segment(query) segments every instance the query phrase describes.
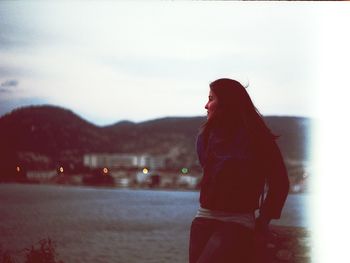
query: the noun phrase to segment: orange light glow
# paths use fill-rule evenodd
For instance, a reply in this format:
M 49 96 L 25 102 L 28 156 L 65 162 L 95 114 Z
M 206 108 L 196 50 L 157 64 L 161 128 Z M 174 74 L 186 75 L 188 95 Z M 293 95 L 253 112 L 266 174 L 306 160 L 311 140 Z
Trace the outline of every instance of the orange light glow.
M 143 171 L 144 174 L 148 174 L 148 172 L 149 172 L 147 168 L 144 168 Z
M 103 173 L 106 174 L 108 173 L 108 168 L 103 168 Z
M 20 172 L 21 170 L 19 166 L 17 166 L 16 169 L 17 172 Z
M 64 171 L 63 167 L 61 166 L 59 169 L 59 170 L 62 174 Z

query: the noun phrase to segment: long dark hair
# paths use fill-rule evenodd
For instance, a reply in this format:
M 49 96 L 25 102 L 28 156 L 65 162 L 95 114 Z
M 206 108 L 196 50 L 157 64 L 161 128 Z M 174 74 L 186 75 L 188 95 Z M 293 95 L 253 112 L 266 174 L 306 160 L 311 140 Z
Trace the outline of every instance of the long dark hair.
M 258 110 L 254 105 L 246 89 L 242 84 L 235 80 L 226 78 L 221 78 L 210 83 L 210 89 L 218 98 L 218 109 L 213 113 L 213 117 L 207 120 L 201 127 L 200 133 L 207 137 L 212 127 L 217 126 L 223 127 L 229 132 L 239 127 L 243 127 L 247 131 L 250 138 L 254 141 L 264 139 L 273 139 L 278 138 L 270 130 L 265 123 L 262 116 Z

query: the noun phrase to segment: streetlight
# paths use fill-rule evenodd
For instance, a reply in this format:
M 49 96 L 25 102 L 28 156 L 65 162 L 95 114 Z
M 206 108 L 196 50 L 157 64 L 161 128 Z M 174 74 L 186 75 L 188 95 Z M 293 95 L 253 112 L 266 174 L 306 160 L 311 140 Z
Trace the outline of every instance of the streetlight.
M 183 174 L 187 174 L 189 170 L 187 169 L 189 168 L 185 168 L 185 167 L 181 169 L 181 173 Z

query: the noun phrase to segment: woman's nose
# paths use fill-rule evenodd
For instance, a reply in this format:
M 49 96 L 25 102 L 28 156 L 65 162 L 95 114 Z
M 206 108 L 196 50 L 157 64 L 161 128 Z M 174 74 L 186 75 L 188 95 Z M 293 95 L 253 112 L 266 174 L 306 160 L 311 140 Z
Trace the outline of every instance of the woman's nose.
M 205 109 L 208 109 L 208 103 L 205 104 Z

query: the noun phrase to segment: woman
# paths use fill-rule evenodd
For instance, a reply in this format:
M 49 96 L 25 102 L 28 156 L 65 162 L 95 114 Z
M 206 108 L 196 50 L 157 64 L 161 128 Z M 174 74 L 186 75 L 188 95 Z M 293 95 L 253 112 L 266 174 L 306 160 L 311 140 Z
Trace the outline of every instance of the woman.
M 254 248 L 256 237 L 261 236 L 267 231 L 270 220 L 279 218 L 289 189 L 289 183 L 287 174 L 281 154 L 275 141 L 277 137 L 273 135 L 265 124 L 262 117 L 253 104 L 245 88 L 237 81 L 230 79 L 218 79 L 210 84 L 209 100 L 205 106 L 207 110 L 207 120 L 200 132 L 197 139 L 197 151 L 199 160 L 203 170 L 200 194 L 200 207 L 191 225 L 189 256 L 190 263 L 199 262 L 231 262 L 243 263 L 264 261 Z M 263 198 L 265 193 L 265 183 L 268 187 L 266 198 Z M 259 216 L 255 219 L 255 212 L 259 208 Z

